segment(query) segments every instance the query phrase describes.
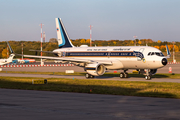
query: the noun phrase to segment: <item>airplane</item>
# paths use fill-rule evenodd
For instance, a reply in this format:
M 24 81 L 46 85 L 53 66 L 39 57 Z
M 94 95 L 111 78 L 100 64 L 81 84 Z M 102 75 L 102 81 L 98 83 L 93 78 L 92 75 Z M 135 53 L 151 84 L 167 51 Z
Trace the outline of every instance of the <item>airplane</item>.
M 12 49 L 10 48 L 11 53 L 8 59 L 0 59 L 0 65 L 4 65 L 10 63 L 12 63 L 13 59 L 15 55 Z M 9 43 L 7 41 L 8 46 L 10 47 Z
M 145 46 L 115 46 L 109 47 L 111 46 L 103 47 L 91 47 L 85 46 L 75 47 L 71 42 L 61 19 L 59 18 L 55 18 L 57 34 L 57 39 L 59 48 L 52 51 L 38 51 L 41 52 L 45 52 L 52 53 L 58 56 L 58 57 L 43 56 L 25 55 L 22 56 L 26 57 L 48 59 L 59 60 L 63 62 L 67 62 L 72 63 L 78 66 L 83 67 L 86 72 L 87 72 L 85 76 L 87 78 L 92 78 L 96 76 L 100 76 L 104 74 L 107 70 L 121 70 L 125 71 L 120 73 L 120 78 L 128 78 L 128 72 L 127 74 L 128 69 L 134 69 L 138 70 L 140 74 L 144 74 L 146 80 L 150 80 L 152 75 L 156 74 L 158 68 L 161 68 L 168 64 L 167 58 L 171 55 L 167 46 L 167 56 L 164 56 L 162 52 L 160 50 L 153 47 Z

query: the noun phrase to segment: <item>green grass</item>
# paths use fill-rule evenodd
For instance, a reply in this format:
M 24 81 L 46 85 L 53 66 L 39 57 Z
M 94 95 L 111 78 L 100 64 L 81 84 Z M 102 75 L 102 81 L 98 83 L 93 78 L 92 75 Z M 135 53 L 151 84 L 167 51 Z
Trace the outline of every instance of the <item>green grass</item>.
M 12 73 L 27 74 L 39 74 L 54 75 L 74 75 L 81 76 L 85 76 L 86 73 L 84 72 L 80 72 L 70 73 L 68 74 L 64 72 L 30 72 L 14 71 L 1 71 L 0 73 Z M 156 75 L 152 76 L 152 78 L 169 78 L 176 79 L 180 79 L 180 74 L 154 74 Z M 119 77 L 119 73 L 106 73 L 102 76 L 116 77 Z M 135 73 L 129 73 L 129 77 L 135 77 L 144 78 L 144 75 L 139 74 Z
M 119 81 L 99 80 L 93 80 L 81 79 L 83 80 L 76 79 L 54 78 L 48 78 L 48 84 L 40 85 L 33 85 L 32 82 L 33 79 L 45 79 L 43 78 L 34 78 L 14 77 L 0 77 L 0 88 L 16 89 L 35 90 L 48 91 L 69 92 L 83 93 L 98 94 L 107 94 L 116 95 L 137 96 L 152 97 L 171 98 L 175 98 L 180 99 L 180 83 L 157 82 L 150 82 L 124 81 Z

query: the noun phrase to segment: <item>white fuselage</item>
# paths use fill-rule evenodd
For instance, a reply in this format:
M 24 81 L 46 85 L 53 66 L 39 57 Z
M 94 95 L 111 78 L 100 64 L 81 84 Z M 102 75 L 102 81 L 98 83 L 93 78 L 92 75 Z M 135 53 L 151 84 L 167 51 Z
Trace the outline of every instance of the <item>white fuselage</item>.
M 98 61 L 99 63 L 107 61 L 111 61 L 112 63 L 112 65 L 105 65 L 107 69 L 155 69 L 160 68 L 164 66 L 162 63 L 162 59 L 165 58 L 162 54 L 160 50 L 157 49 L 152 47 L 144 46 L 118 46 L 114 47 L 81 47 L 65 48 L 57 49 L 52 52 L 60 53 L 58 55 L 58 56 L 63 57 L 70 57 L 76 59 L 86 59 L 94 61 Z M 160 56 L 156 55 L 157 54 L 152 55 L 149 55 L 147 54 L 151 52 L 154 53 L 161 54 Z
M 0 59 L 0 65 L 4 65 L 12 62 L 13 58 L 15 55 L 16 54 L 11 54 L 8 59 Z

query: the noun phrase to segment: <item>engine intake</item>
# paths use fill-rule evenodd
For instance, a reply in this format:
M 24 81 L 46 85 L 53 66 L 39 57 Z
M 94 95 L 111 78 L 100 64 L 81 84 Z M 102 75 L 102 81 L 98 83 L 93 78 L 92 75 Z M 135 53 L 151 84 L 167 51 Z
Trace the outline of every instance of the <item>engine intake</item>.
M 85 67 L 85 71 L 89 74 L 93 75 L 94 76 L 99 76 L 104 74 L 106 69 L 105 70 L 105 66 L 102 64 L 87 64 Z

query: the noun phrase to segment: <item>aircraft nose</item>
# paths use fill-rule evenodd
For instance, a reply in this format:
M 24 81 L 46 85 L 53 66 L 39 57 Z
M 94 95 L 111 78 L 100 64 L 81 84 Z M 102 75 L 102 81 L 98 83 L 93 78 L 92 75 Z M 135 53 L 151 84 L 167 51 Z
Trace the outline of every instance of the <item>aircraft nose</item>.
M 168 62 L 166 58 L 163 58 L 162 61 L 162 63 L 164 66 L 167 65 L 167 61 Z

